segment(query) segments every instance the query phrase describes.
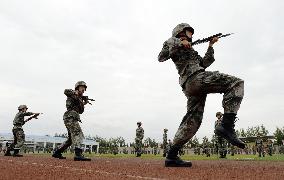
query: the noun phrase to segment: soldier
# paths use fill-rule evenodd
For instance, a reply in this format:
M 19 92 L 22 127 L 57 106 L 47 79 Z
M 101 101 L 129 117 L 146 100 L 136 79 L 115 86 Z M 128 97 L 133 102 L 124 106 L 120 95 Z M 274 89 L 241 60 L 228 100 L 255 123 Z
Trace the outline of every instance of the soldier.
M 167 151 L 166 152 L 167 142 L 167 135 L 168 129 L 164 129 L 163 138 L 163 157 L 166 157 Z
M 75 85 L 75 90 L 69 89 L 65 89 L 64 93 L 67 97 L 66 104 L 67 111 L 64 113 L 63 117 L 64 123 L 67 129 L 68 135 L 68 139 L 53 153 L 52 157 L 60 159 L 66 159 L 66 157 L 63 157 L 62 154 L 67 148 L 73 144 L 75 153 L 74 160 L 77 161 L 91 161 L 91 159 L 89 158 L 83 157 L 85 156 L 81 153 L 83 152 L 81 145 L 83 143 L 84 135 L 81 128 L 79 124 L 80 121 L 81 123 L 80 117 L 80 113 L 81 115 L 84 111 L 84 107 L 88 102 L 89 104 L 88 98 L 87 96 L 83 96 L 84 92 L 86 91 L 87 87 L 86 83 L 83 81 L 78 81 Z
M 262 157 L 266 156 L 264 154 L 263 141 L 260 137 L 260 135 L 257 135 L 257 138 L 255 143 L 257 150 L 257 151 L 259 155 L 259 157 L 264 156 Z
M 268 153 L 271 157 L 273 153 L 273 144 L 272 140 L 268 140 L 268 146 L 267 144 L 268 151 Z
M 144 130 L 141 126 L 142 124 L 141 122 L 137 122 L 138 129 L 137 127 L 136 132 L 136 136 L 135 140 L 136 150 L 136 157 L 140 157 L 142 153 L 142 148 L 143 144 L 142 141 L 144 137 Z
M 18 108 L 18 112 L 15 116 L 13 123 L 14 126 L 12 130 L 14 138 L 14 140 L 12 144 L 8 147 L 7 148 L 7 152 L 6 150 L 5 156 L 11 156 L 11 155 L 10 151 L 14 151 L 13 157 L 21 157 L 24 155 L 20 154 L 19 155 L 20 150 L 23 146 L 25 141 L 25 135 L 22 127 L 25 123 L 33 118 L 37 118 L 37 117 L 40 113 L 27 112 L 28 108 L 26 105 L 20 105 Z M 25 120 L 24 117 L 27 116 L 32 116 Z
M 236 77 L 221 73 L 217 71 L 213 72 L 204 70 L 211 65 L 215 61 L 214 54 L 213 44 L 218 41 L 218 38 L 214 38 L 209 42 L 209 46 L 204 58 L 200 57 L 197 52 L 191 47 L 192 37 L 194 30 L 189 24 L 181 23 L 176 26 L 173 30 L 171 38 L 164 42 L 163 47 L 158 57 L 159 62 L 163 62 L 171 58 L 175 64 L 180 76 L 180 84 L 188 100 L 187 105 L 187 112 L 182 121 L 176 133 L 173 141 L 173 145 L 169 152 L 165 161 L 165 166 L 176 166 L 189 167 L 193 164 L 190 162 L 181 160 L 177 155 L 179 149 L 195 135 L 201 124 L 202 120 L 206 98 L 208 93 L 224 93 L 223 102 L 224 113 L 222 123 L 216 127 L 216 133 L 225 138 L 234 145 L 244 149 L 245 145 L 240 139 L 238 139 L 234 129 L 236 116 L 243 98 L 244 88 L 244 81 Z
M 172 145 L 172 143 L 170 139 L 168 139 L 168 142 L 166 148 L 166 152 L 167 152 L 171 149 Z
M 227 143 L 225 139 L 223 137 L 216 134 L 217 141 L 217 145 L 219 153 L 220 156 L 218 157 L 222 158 L 226 158 L 227 150 Z M 216 114 L 217 120 L 215 122 L 215 129 L 220 123 L 221 125 L 221 122 L 223 114 L 221 112 L 217 112 Z

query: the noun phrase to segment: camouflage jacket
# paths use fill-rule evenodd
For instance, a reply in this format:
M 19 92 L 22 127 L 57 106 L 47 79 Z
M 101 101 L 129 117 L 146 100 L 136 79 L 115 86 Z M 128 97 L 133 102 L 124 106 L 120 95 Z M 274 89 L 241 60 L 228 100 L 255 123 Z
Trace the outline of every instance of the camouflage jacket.
M 263 140 L 261 139 L 256 139 L 256 145 L 257 147 L 261 147 L 263 144 Z
M 145 138 L 144 137 L 144 129 L 142 127 L 138 127 L 136 130 L 136 138 L 141 139 Z
M 84 102 L 85 102 L 84 98 L 77 95 L 76 95 L 74 90 L 70 89 L 65 89 L 64 93 L 67 97 L 66 104 L 67 111 L 74 111 L 80 114 L 82 114 L 84 111 Z
M 181 40 L 175 37 L 171 37 L 171 38 L 164 42 L 163 47 L 160 53 L 159 52 L 158 60 L 161 62 L 165 61 L 171 58 L 174 63 L 175 63 L 177 69 L 180 76 L 179 82 L 181 86 L 187 81 L 187 79 L 198 72 L 203 71 L 208 67 L 215 61 L 214 56 L 214 51 L 213 47 L 209 47 L 203 59 L 193 48 L 186 48 L 182 45 Z
M 167 143 L 167 133 L 164 133 L 163 136 L 163 144 L 166 145 Z
M 220 124 L 221 124 L 221 119 L 217 119 L 215 122 L 215 127 Z
M 15 116 L 14 120 L 13 121 L 14 128 L 23 128 L 21 127 L 25 124 L 24 119 L 25 116 L 30 116 L 34 114 L 31 112 L 18 112 Z

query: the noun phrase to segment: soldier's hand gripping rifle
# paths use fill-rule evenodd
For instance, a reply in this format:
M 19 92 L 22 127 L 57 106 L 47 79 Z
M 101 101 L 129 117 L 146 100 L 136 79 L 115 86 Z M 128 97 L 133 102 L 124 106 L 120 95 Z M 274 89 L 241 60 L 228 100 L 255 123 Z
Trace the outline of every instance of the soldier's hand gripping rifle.
M 89 104 L 91 105 L 93 104 L 89 101 L 94 101 L 96 100 L 92 99 L 87 96 L 83 96 L 84 101 Z
M 218 33 L 218 34 L 213 35 L 206 38 L 200 39 L 197 40 L 191 43 L 191 46 L 197 45 L 203 43 L 211 41 L 214 37 L 216 37 L 220 38 L 229 36 L 233 34 L 234 33 L 225 34 L 223 35 L 222 33 Z
M 31 116 L 25 120 L 24 121 L 25 123 L 33 119 L 38 119 L 38 117 L 40 114 L 44 114 L 42 113 L 35 113 L 35 114 Z

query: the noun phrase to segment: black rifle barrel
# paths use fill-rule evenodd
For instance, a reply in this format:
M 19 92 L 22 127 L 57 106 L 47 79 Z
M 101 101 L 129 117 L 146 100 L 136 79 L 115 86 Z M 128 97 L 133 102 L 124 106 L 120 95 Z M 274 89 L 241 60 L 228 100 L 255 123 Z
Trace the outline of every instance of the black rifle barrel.
M 224 36 L 222 33 L 218 33 L 218 34 L 213 35 L 209 37 L 201 39 L 199 39 L 191 43 L 191 46 L 197 45 L 203 43 L 211 41 L 214 37 L 219 37 L 217 38 L 226 37 L 233 34 L 233 33 L 224 34 Z

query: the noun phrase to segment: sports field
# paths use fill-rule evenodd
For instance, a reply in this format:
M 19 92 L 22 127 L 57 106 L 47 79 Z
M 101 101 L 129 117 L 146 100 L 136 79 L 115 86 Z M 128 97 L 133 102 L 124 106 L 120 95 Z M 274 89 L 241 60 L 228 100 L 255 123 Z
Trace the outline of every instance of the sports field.
M 50 157 L 50 154 L 28 154 L 21 158 L 0 156 L 0 171 L 1 175 L 0 179 L 72 179 L 271 179 L 284 179 L 284 155 L 275 155 L 271 157 L 259 158 L 253 155 L 242 155 L 228 156 L 228 159 L 218 159 L 216 155 L 212 156 L 208 158 L 204 156 L 183 156 L 183 158 L 188 160 L 191 159 L 193 163 L 192 168 L 165 168 L 163 157 L 151 155 L 142 155 L 142 158 L 137 158 L 132 155 L 91 155 L 93 161 L 89 162 L 75 162 L 72 158 L 72 154 L 67 154 L 67 159 L 63 160 L 55 159 Z

